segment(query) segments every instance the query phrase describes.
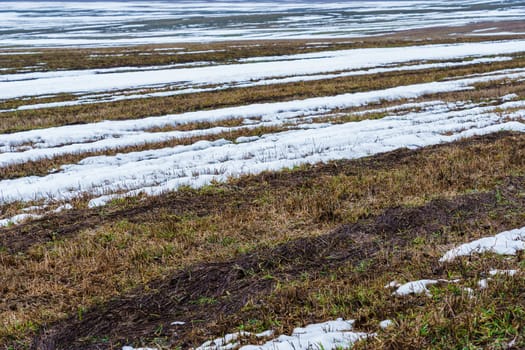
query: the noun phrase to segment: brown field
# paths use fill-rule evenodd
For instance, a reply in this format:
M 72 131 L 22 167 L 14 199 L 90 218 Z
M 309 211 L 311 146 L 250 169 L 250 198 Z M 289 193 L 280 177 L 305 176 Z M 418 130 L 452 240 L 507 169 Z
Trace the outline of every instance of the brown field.
M 0 349 L 119 349 L 125 345 L 156 347 L 160 349 L 189 349 L 224 334 L 241 330 L 259 332 L 272 328 L 278 334 L 288 334 L 296 327 L 338 318 L 355 319 L 355 330 L 378 333 L 375 337 L 356 343 L 356 349 L 525 349 L 525 280 L 520 272 L 517 277 L 497 276 L 481 291 L 476 283 L 492 269 L 524 269 L 523 254 L 508 258 L 489 254 L 459 259 L 451 263 L 437 262 L 444 252 L 458 244 L 524 226 L 525 212 L 525 134 L 501 132 L 414 150 L 402 149 L 369 157 L 313 165 L 243 177 L 197 189 L 185 188 L 159 196 L 120 198 L 100 208 L 87 209 L 88 196 L 75 200 L 73 209 L 0 229 Z M 100 121 L 131 119 L 262 102 L 272 102 L 375 90 L 502 70 L 525 67 L 525 55 L 514 55 L 512 60 L 470 66 L 398 72 L 277 85 L 240 88 L 167 97 L 0 113 L 0 133 Z M 465 36 L 473 30 L 496 25 L 481 23 L 467 27 L 417 30 L 371 39 L 333 40 L 328 48 L 310 48 L 305 41 L 272 41 L 175 45 L 191 51 L 215 50 L 219 52 L 184 55 L 140 55 L 168 45 L 94 49 L 41 49 L 36 55 L 0 56 L 0 66 L 12 68 L 11 73 L 42 62 L 42 70 L 141 66 L 208 61 L 225 64 L 246 57 L 311 52 L 317 50 L 502 39 L 506 38 Z M 43 176 L 65 164 L 74 164 L 85 158 L 192 144 L 200 140 L 235 139 L 241 136 L 258 136 L 297 127 L 293 123 L 242 129 L 242 121 L 233 119 L 215 123 L 190 123 L 149 130 L 155 132 L 225 127 L 233 129 L 208 136 L 195 136 L 144 145 L 61 156 L 0 168 L 0 180 L 31 176 Z M 359 114 L 373 107 L 386 108 L 407 102 L 466 101 L 495 106 L 502 95 L 516 94 L 521 101 L 525 96 L 525 81 L 503 81 L 477 85 L 474 90 L 427 95 L 415 100 L 386 101 L 313 117 L 313 122 L 347 123 L 386 117 L 386 112 Z M 457 283 L 442 283 L 431 287 L 432 296 L 395 297 L 384 286 L 392 280 L 403 282 L 428 278 L 461 280 Z M 15 203 L 0 206 L 3 217 L 14 214 L 28 203 Z M 32 103 L 74 100 L 75 96 L 67 95 L 28 101 Z M 0 101 L 0 109 L 17 108 L 28 100 Z M 523 23 L 501 22 L 499 29 L 525 30 Z M 392 318 L 395 327 L 380 330 L 379 321 Z M 253 344 L 261 339 L 249 338 L 241 342 Z M 184 325 L 171 325 L 175 321 L 185 321 Z M 472 296 L 464 288 L 473 288 Z
M 244 325 L 248 328 L 258 329 L 273 326 L 284 332 L 298 324 L 347 314 L 358 315 L 359 325 L 369 330 L 386 315 L 405 315 L 399 326 L 408 328 L 430 322 L 434 326 L 446 323 L 445 310 L 434 304 L 453 301 L 464 309 L 471 301 L 453 290 L 441 289 L 442 298 L 429 304 L 422 298 L 395 301 L 379 288 L 394 278 L 408 279 L 429 276 L 479 276 L 489 262 L 473 260 L 468 266 L 439 266 L 436 261 L 440 254 L 454 243 L 519 226 L 524 214 L 522 177 L 525 169 L 525 137 L 514 134 L 499 134 L 416 151 L 399 151 L 366 159 L 308 167 L 282 173 L 243 178 L 226 185 L 216 185 L 199 190 L 184 190 L 164 196 L 139 200 L 123 200 L 101 209 L 75 211 L 5 230 L 1 233 L 3 301 L 0 305 L 2 319 L 18 321 L 5 323 L 2 338 L 22 348 L 42 324 L 47 332 L 34 341 L 59 347 L 91 348 L 96 344 L 117 346 L 128 341 L 160 342 L 164 346 L 199 343 L 209 337 Z M 395 332 L 382 337 L 382 342 L 414 347 L 430 345 L 428 337 L 420 334 L 409 340 Z M 190 322 L 178 331 L 179 337 L 171 340 L 169 323 L 176 319 Z M 512 283 L 503 281 L 479 297 L 488 299 L 501 288 L 515 288 Z M 469 310 L 471 317 L 479 317 L 483 304 L 480 300 L 479 307 Z M 495 257 L 494 267 L 513 264 Z M 421 251 L 422 244 L 431 245 L 433 251 Z M 522 305 L 521 299 L 514 299 L 513 308 Z M 428 312 L 415 312 L 414 305 Z

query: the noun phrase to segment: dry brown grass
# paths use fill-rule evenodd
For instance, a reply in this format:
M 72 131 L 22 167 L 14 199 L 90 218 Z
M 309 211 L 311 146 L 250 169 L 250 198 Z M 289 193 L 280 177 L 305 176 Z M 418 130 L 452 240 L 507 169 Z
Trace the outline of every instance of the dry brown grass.
M 192 210 L 176 215 L 165 203 L 156 210 L 133 218 L 116 220 L 106 223 L 95 229 L 80 230 L 74 238 L 62 240 L 59 236 L 48 244 L 36 245 L 23 254 L 0 252 L 1 270 L 0 279 L 3 298 L 0 304 L 0 317 L 3 321 L 1 336 L 5 344 L 12 343 L 17 339 L 24 343 L 33 330 L 44 323 L 55 321 L 67 315 L 77 314 L 92 305 L 129 291 L 133 287 L 200 261 L 220 261 L 244 252 L 302 237 L 318 235 L 341 223 L 354 222 L 391 207 L 402 205 L 419 205 L 437 197 L 451 198 L 464 192 L 492 190 L 504 178 L 523 174 L 525 170 L 525 138 L 521 135 L 493 137 L 491 141 L 476 140 L 415 151 L 401 151 L 365 160 L 339 162 L 332 165 L 309 167 L 281 174 L 268 174 L 243 178 L 230 184 L 210 186 L 198 191 L 191 191 L 193 199 L 200 197 L 212 206 L 205 214 Z M 142 201 L 125 200 L 114 204 L 141 207 Z M 450 235 L 447 241 L 461 241 L 462 237 Z M 318 313 L 317 317 L 331 316 L 331 314 Z M 172 200 L 177 201 L 178 194 L 172 194 Z

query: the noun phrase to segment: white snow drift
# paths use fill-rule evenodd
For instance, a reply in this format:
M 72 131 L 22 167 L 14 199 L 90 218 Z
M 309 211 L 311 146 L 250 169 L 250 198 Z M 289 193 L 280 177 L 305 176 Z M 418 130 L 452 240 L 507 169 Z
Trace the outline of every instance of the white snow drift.
M 195 86 L 213 84 L 241 83 L 256 80 L 333 72 L 377 67 L 413 61 L 462 59 L 473 57 L 510 54 L 525 51 L 525 41 L 510 41 L 471 43 L 465 43 L 450 45 L 435 45 L 387 48 L 374 48 L 334 51 L 286 56 L 286 60 L 275 62 L 260 62 L 202 67 L 164 69 L 130 72 L 114 72 L 97 74 L 92 70 L 59 73 L 55 72 L 41 73 L 17 74 L 4 77 L 0 82 L 0 100 L 20 97 L 67 93 L 95 92 L 164 85 L 187 86 Z

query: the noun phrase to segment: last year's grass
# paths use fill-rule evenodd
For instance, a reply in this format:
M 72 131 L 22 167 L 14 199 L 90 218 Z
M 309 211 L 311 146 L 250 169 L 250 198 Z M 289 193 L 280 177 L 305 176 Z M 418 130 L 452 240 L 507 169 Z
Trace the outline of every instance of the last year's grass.
M 56 216 L 51 226 L 43 220 L 1 232 L 2 243 L 0 283 L 3 297 L 0 303 L 0 317 L 3 321 L 0 338 L 3 345 L 22 349 L 44 324 L 46 329 L 90 318 L 92 308 L 126 296 L 148 294 L 153 286 L 178 271 L 210 261 L 221 262 L 304 238 L 320 236 L 344 224 L 359 223 L 398 207 L 417 208 L 436 198 L 453 201 L 466 194 L 485 193 L 501 200 L 489 205 L 482 217 L 474 216 L 464 222 L 437 224 L 436 231 L 404 236 L 404 231 L 394 232 L 398 242 L 357 263 L 351 259 L 327 271 L 321 267 L 305 273 L 284 273 L 280 266 L 258 272 L 254 279 L 270 279 L 272 288 L 263 295 L 248 295 L 246 305 L 228 314 L 224 322 L 210 318 L 181 333 L 181 339 L 170 340 L 142 330 L 133 338 L 133 329 L 117 334 L 99 334 L 95 337 L 68 339 L 71 343 L 109 342 L 116 345 L 129 339 L 147 344 L 195 344 L 211 336 L 243 327 L 254 330 L 271 327 L 283 332 L 310 321 L 338 317 L 357 318 L 362 328 L 369 329 L 384 318 L 391 317 L 399 322 L 400 328 L 387 331 L 366 346 L 442 347 L 449 348 L 464 343 L 487 345 L 495 341 L 490 332 L 497 332 L 497 339 L 511 341 L 521 329 L 514 327 L 522 321 L 519 281 L 514 284 L 503 279 L 481 295 L 468 299 L 456 290 L 444 288 L 435 299 L 415 298 L 394 301 L 383 287 L 392 278 L 415 279 L 438 275 L 477 275 L 486 267 L 480 261 L 443 270 L 436 269 L 436 261 L 440 254 L 453 243 L 520 226 L 524 217 L 523 188 L 512 184 L 520 182 L 525 171 L 525 136 L 504 133 L 413 151 L 403 150 L 362 160 L 346 161 L 301 168 L 292 171 L 248 177 L 223 185 L 214 185 L 198 190 L 189 189 L 163 196 L 137 201 L 131 199 L 115 202 L 112 206 L 83 213 L 75 218 L 75 212 Z M 186 302 L 196 306 L 207 300 L 212 304 L 223 302 L 222 297 L 207 299 L 209 291 Z M 20 231 L 30 232 L 27 245 L 12 245 L 10 240 Z M 97 224 L 82 226 L 82 218 L 90 212 Z M 53 227 L 67 228 L 69 224 L 73 229 L 66 236 L 57 235 Z M 369 236 L 363 241 L 355 240 L 357 246 L 382 238 Z M 449 320 L 450 311 L 462 316 L 456 323 Z M 309 256 L 300 254 L 295 258 L 307 264 Z M 157 321 L 165 327 L 174 319 Z M 494 258 L 496 266 L 507 263 Z M 461 217 L 462 211 L 448 214 Z M 128 213 L 133 208 L 133 217 L 118 212 Z M 77 333 L 82 334 L 80 321 Z
M 357 329 L 376 332 L 379 320 L 393 318 L 397 327 L 381 331 L 378 338 L 359 344 L 357 348 L 503 348 L 514 340 L 517 347 L 524 346 L 521 325 L 525 323 L 524 280 L 501 278 L 471 299 L 457 286 L 440 286 L 433 290 L 434 297 L 393 298 L 383 286 L 394 278 L 401 281 L 425 278 L 463 278 L 467 286 L 474 287 L 475 280 L 490 268 L 516 267 L 522 262 L 495 257 L 466 260 L 443 266 L 436 262 L 442 252 L 458 243 L 524 225 L 525 135 L 501 133 L 413 151 L 401 150 L 360 160 L 344 161 L 246 177 L 196 190 L 187 189 L 157 197 L 122 199 L 100 209 L 77 209 L 0 231 L 0 348 L 27 349 L 32 342 L 58 348 L 110 348 L 127 344 L 186 348 L 213 337 L 239 329 L 259 331 L 269 328 L 288 333 L 293 327 L 340 317 L 357 320 Z M 501 69 L 523 67 L 523 56 L 510 61 L 467 67 L 384 74 L 381 78 L 366 76 L 266 87 L 247 88 L 177 97 L 5 113 L 0 121 L 2 132 L 114 118 L 125 119 L 256 102 L 286 100 L 391 87 Z M 445 101 L 490 100 L 513 92 L 523 96 L 523 82 L 481 84 L 475 91 L 447 93 L 422 99 L 438 98 Z M 44 174 L 51 168 L 80 158 L 80 154 L 5 169 L 2 178 Z M 161 303 L 158 319 L 140 314 L 141 310 L 153 310 L 156 303 Z M 169 325 L 178 318 L 188 324 L 175 332 Z M 211 287 L 214 278 L 224 283 L 224 289 Z M 163 147 L 197 140 L 193 139 L 152 146 Z M 290 53 L 291 48 L 282 46 L 274 54 Z M 180 281 L 176 295 L 172 295 L 175 281 Z M 219 135 L 234 138 L 245 134 Z M 176 314 L 171 311 L 183 309 L 186 313 Z
M 488 73 L 497 70 L 519 68 L 523 67 L 525 60 L 523 55 L 518 54 L 513 56 L 512 60 L 487 64 L 479 64 L 463 67 L 454 67 L 429 69 L 417 71 L 397 71 L 384 73 L 379 76 L 375 74 L 305 82 L 299 82 L 283 84 L 230 89 L 159 98 L 147 98 L 82 105 L 7 112 L 2 113 L 0 120 L 0 132 L 5 133 L 49 127 L 96 122 L 106 120 L 138 119 L 147 116 L 157 116 L 175 113 L 180 113 L 257 103 L 275 102 L 336 95 L 345 93 L 360 92 L 383 89 L 406 85 L 431 82 L 476 74 Z M 18 103 L 27 104 L 28 100 L 19 100 L 0 101 L 0 109 L 14 108 Z M 68 95 L 49 98 L 49 102 L 57 100 L 67 100 L 73 97 Z M 500 86 L 500 90 L 505 90 L 505 86 Z

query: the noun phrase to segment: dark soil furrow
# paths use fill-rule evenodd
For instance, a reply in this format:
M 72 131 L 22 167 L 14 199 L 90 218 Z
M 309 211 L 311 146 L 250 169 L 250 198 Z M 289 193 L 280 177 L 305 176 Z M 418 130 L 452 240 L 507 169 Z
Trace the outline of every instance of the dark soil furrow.
M 525 207 L 525 199 L 519 195 L 524 188 L 524 178 L 510 178 L 494 192 L 464 195 L 451 199 L 439 199 L 422 206 L 409 208 L 405 207 L 390 208 L 380 215 L 361 220 L 354 224 L 343 225 L 328 234 L 313 238 L 301 238 L 273 248 L 262 249 L 222 263 L 206 263 L 195 265 L 127 295 L 91 309 L 83 314 L 81 318 L 75 316 L 51 326 L 34 339 L 33 348 L 38 349 L 98 349 L 119 346 L 131 341 L 136 344 L 157 337 L 166 337 L 173 346 L 180 345 L 184 348 L 194 345 L 196 333 L 209 336 L 222 333 L 235 328 L 231 315 L 238 315 L 249 300 L 257 300 L 271 293 L 276 281 L 292 281 L 307 273 L 315 276 L 343 265 L 357 264 L 364 259 L 374 259 L 379 251 L 402 248 L 407 246 L 417 237 L 425 239 L 444 229 L 460 231 L 469 226 L 484 225 L 488 214 L 502 214 L 493 222 L 495 231 L 505 229 L 509 223 L 504 213 L 522 211 Z M 185 321 L 187 325 L 174 327 L 169 324 L 174 321 Z M 447 243 L 447 236 L 443 235 L 443 244 Z M 269 274 L 274 278 L 266 278 Z
M 253 205 L 253 201 L 269 190 L 278 193 L 280 189 L 297 190 L 311 185 L 314 180 L 326 175 L 347 174 L 354 174 L 363 169 L 388 169 L 413 163 L 417 156 L 429 155 L 448 147 L 467 147 L 482 144 L 489 144 L 499 140 L 512 137 L 519 134 L 503 132 L 421 149 L 413 150 L 403 149 L 362 159 L 346 160 L 311 166 L 289 172 L 272 172 L 244 178 L 220 186 L 221 191 L 205 194 L 190 190 L 170 193 L 163 196 L 147 198 L 129 208 L 109 207 L 94 209 L 82 209 L 69 211 L 9 228 L 0 229 L 0 247 L 12 253 L 26 251 L 33 245 L 71 237 L 81 231 L 94 228 L 109 223 L 124 219 L 134 222 L 142 222 L 152 217 L 161 208 L 175 215 L 205 216 L 222 210 L 233 205 L 238 209 Z

